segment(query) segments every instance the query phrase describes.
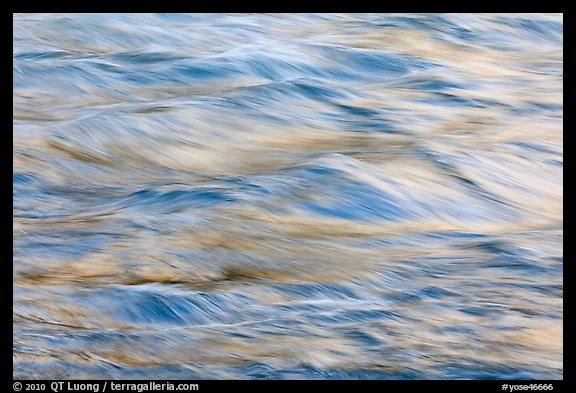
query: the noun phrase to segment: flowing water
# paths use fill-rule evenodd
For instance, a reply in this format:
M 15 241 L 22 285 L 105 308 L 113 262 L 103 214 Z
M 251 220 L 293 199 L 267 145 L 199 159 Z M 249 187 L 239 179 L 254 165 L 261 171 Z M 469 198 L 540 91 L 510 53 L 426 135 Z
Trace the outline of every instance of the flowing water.
M 15 378 L 354 379 L 563 379 L 563 14 L 13 14 L 13 374 Z

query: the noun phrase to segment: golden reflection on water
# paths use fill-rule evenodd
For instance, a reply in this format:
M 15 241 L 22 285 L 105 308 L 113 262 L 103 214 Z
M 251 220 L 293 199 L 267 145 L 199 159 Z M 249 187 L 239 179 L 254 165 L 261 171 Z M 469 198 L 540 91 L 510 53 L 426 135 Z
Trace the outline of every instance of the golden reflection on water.
M 13 229 L 14 253 L 14 378 L 361 378 L 563 378 L 563 354 L 563 80 L 562 15 L 463 14 L 433 15 L 379 15 L 375 14 L 167 16 L 155 15 L 79 16 L 14 14 L 14 206 Z

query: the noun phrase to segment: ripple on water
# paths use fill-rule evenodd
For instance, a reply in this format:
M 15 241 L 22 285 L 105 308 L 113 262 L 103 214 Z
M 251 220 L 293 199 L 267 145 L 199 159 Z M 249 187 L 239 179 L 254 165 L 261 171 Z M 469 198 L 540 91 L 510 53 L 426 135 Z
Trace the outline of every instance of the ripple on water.
M 561 379 L 563 375 L 563 15 L 553 14 L 13 14 L 13 373 L 15 379 Z

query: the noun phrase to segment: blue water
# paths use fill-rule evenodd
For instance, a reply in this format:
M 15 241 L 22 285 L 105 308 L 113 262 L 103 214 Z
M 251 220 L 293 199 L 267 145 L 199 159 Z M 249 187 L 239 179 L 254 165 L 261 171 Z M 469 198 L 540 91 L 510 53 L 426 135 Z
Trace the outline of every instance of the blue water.
M 13 14 L 13 378 L 74 379 L 101 378 L 274 379 L 563 379 L 563 14 Z

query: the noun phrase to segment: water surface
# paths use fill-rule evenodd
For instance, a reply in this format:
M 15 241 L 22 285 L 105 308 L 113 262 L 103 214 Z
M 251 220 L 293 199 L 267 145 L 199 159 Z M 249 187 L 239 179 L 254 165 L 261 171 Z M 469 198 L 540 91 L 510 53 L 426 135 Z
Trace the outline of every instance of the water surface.
M 563 15 L 553 14 L 13 14 L 13 378 L 362 379 L 563 379 Z

